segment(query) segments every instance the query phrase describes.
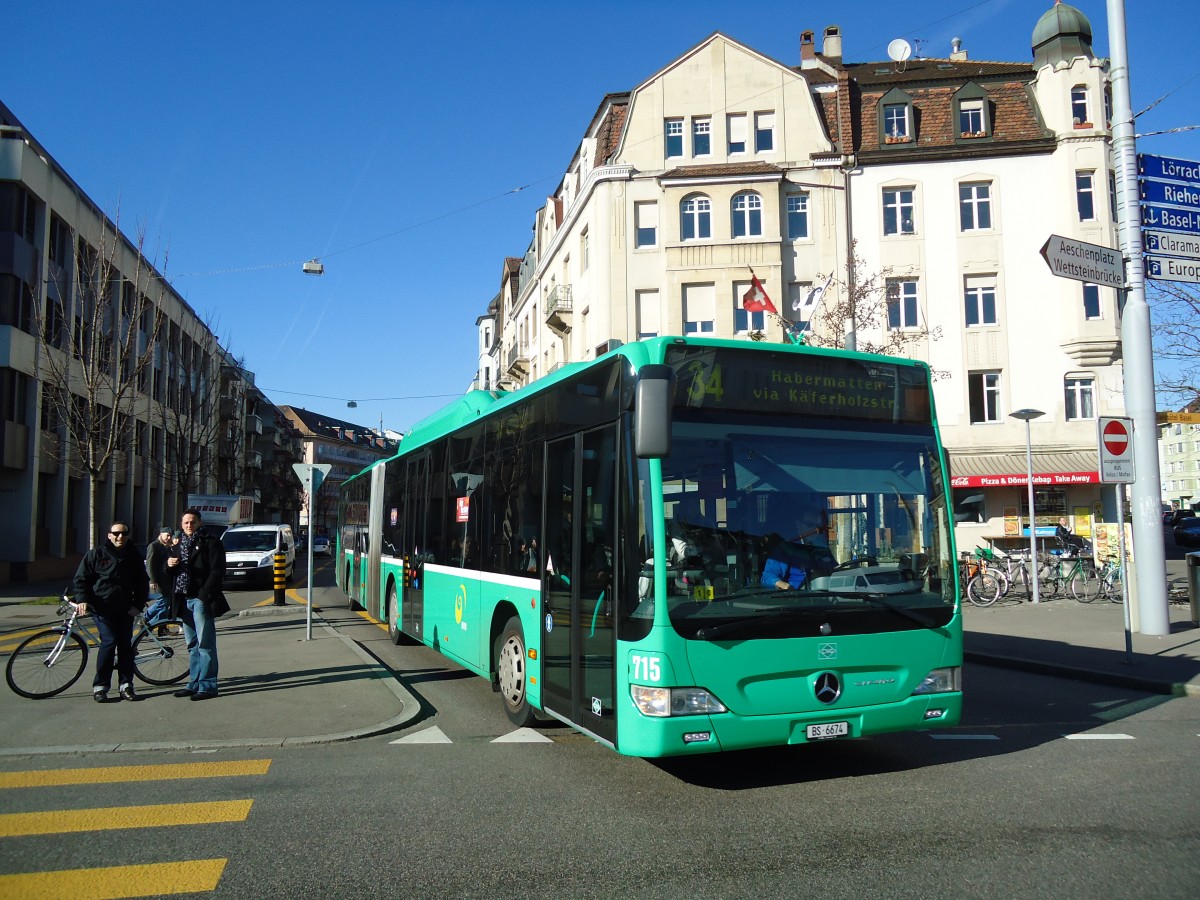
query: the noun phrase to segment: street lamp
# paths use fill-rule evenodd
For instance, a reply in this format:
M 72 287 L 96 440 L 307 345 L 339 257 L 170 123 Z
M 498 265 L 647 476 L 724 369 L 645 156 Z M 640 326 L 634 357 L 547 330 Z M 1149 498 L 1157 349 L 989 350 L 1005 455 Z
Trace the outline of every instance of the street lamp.
M 1046 414 L 1042 410 L 1027 408 L 1009 413 L 1011 417 L 1024 421 L 1026 428 L 1028 496 L 1030 539 L 1030 558 L 1029 569 L 1032 582 L 1032 603 L 1036 604 L 1040 602 L 1035 523 L 1033 470 L 1030 421 Z

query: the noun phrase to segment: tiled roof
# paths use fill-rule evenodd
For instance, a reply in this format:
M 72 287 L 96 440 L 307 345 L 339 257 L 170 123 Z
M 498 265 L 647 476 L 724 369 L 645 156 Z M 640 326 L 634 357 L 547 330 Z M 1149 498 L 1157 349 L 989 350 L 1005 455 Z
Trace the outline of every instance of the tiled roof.
M 999 77 L 1020 78 L 1031 82 L 1034 72 L 1031 64 L 1023 63 L 937 59 L 911 59 L 902 63 L 890 61 L 845 64 L 843 68 L 866 90 L 875 85 L 906 85 L 922 82 L 950 81 L 958 83 L 969 80 L 989 80 Z

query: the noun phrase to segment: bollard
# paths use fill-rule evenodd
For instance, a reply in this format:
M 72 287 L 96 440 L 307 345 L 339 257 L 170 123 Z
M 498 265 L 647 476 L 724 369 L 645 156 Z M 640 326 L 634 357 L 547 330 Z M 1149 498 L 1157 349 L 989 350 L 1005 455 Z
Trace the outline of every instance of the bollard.
M 282 606 L 286 605 L 285 595 L 286 587 L 286 556 L 282 553 L 276 553 L 274 556 L 274 564 L 273 568 L 274 576 L 274 606 Z
M 1200 625 L 1200 552 L 1192 552 L 1185 555 L 1190 612 L 1190 618 L 1193 624 Z

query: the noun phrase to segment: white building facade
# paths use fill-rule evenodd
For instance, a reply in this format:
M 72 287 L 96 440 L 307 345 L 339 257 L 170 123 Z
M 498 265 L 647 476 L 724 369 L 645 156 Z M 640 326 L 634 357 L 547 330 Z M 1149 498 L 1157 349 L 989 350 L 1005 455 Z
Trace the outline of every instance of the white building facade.
M 840 28 L 828 27 L 819 54 L 811 32 L 801 36 L 800 65 L 788 66 L 716 33 L 627 93 L 610 94 L 601 102 L 557 190 L 539 210 L 514 285 L 507 272 L 496 309 L 499 334 L 494 361 L 502 386 L 519 387 L 567 362 L 591 359 L 619 343 L 658 334 L 783 339 L 782 323 L 740 305 L 754 275 L 789 320 L 801 297 L 832 274 L 825 303 L 845 300 L 851 249 L 886 288 L 886 314 L 872 340 L 890 328 L 921 333 L 906 351 L 933 367 L 938 415 L 950 453 L 960 548 L 1027 541 L 1025 425 L 1008 414 L 1030 406 L 1045 413 L 1031 425 L 1039 532 L 1066 516 L 1078 533 L 1092 535 L 1112 514 L 1098 480 L 1096 418 L 1123 412 L 1119 297 L 1114 289 L 1053 276 L 1038 252 L 1051 234 L 1116 247 L 1105 61 L 1094 57 L 1087 18 L 1060 3 L 1033 25 L 1034 64 L 974 62 L 958 45 L 946 58 L 843 64 Z

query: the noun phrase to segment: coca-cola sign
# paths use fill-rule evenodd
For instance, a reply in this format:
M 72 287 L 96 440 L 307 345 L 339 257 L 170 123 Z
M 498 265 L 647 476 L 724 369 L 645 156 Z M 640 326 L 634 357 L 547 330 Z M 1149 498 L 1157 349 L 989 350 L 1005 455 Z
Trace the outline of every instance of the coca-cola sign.
M 978 487 L 1026 487 L 1028 483 L 1028 475 L 1000 474 L 998 475 L 987 475 L 955 476 L 951 478 L 951 486 L 955 488 Z M 1099 472 L 1059 472 L 1057 473 L 1034 473 L 1033 480 L 1035 486 L 1064 486 L 1100 483 Z

